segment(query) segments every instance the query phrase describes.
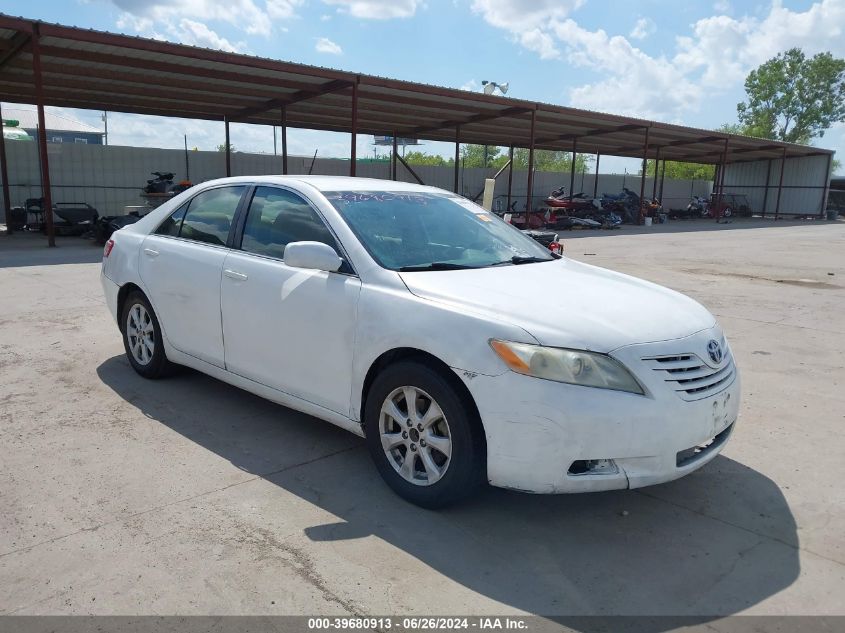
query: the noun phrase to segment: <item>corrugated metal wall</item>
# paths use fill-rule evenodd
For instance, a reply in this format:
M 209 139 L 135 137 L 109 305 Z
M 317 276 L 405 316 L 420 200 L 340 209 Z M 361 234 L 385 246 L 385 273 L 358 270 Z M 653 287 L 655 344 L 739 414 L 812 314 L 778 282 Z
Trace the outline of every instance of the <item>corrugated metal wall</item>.
M 813 156 L 798 158 L 787 158 L 784 167 L 783 187 L 780 203 L 779 214 L 820 214 L 823 209 L 825 189 L 829 180 L 827 156 Z M 778 190 L 782 160 L 778 159 L 769 161 L 760 161 L 730 164 L 725 171 L 725 193 L 746 195 L 754 212 L 761 213 L 765 202 L 765 214 L 774 214 L 777 206 Z M 767 170 L 769 186 L 767 190 Z
M 125 206 L 141 205 L 140 191 L 152 171 L 173 172 L 177 181 L 185 177 L 185 153 L 179 150 L 110 146 L 50 144 L 48 148 L 54 202 L 86 202 L 97 208 L 101 215 L 121 214 Z M 6 142 L 12 202 L 13 206 L 22 205 L 26 199 L 41 196 L 40 175 L 36 143 Z M 232 175 L 280 174 L 281 156 L 238 153 L 232 154 Z M 221 152 L 191 152 L 189 154 L 190 178 L 195 183 L 225 176 L 225 158 Z M 666 179 L 664 186 L 664 207 L 684 208 L 692 195 L 708 195 L 711 189 L 710 181 L 676 181 Z M 414 170 L 426 184 L 452 190 L 454 183 L 454 171 L 452 167 L 413 166 Z M 535 203 L 540 202 L 553 190 L 561 186 L 569 187 L 569 174 L 536 172 L 534 185 Z M 636 175 L 610 175 L 600 174 L 597 193 L 617 194 L 626 186 L 639 194 L 640 178 Z M 461 169 L 459 188 L 464 196 L 473 197 L 481 191 L 485 178 L 492 177 L 496 170 Z M 348 175 L 349 162 L 345 160 L 316 158 L 313 174 Z M 524 208 L 527 189 L 527 171 L 514 171 L 512 193 L 518 209 Z M 358 176 L 390 179 L 390 163 L 362 163 L 357 168 Z M 312 158 L 290 156 L 287 163 L 291 174 L 307 174 Z M 576 174 L 574 191 L 594 192 L 594 178 L 591 174 Z M 497 204 L 504 209 L 507 192 L 507 171 L 498 178 L 495 191 Z M 416 182 L 400 162 L 398 172 L 400 180 Z M 647 178 L 645 196 L 651 198 L 653 181 Z

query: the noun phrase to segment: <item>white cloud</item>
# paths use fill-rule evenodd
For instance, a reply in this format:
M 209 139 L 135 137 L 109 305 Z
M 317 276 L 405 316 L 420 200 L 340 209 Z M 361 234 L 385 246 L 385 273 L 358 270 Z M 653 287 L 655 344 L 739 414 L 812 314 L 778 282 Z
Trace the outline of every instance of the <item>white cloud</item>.
M 187 19 L 179 20 L 178 27 L 172 26 L 168 28 L 168 32 L 175 36 L 181 43 L 231 52 L 245 52 L 246 46 L 242 41 L 235 44 L 220 36 L 203 23 Z
M 729 0 L 717 0 L 713 6 L 714 10 L 721 14 L 728 14 L 732 13 L 732 6 Z
M 642 40 L 654 34 L 657 30 L 654 21 L 649 18 L 639 18 L 635 24 L 629 35 L 631 38 Z
M 460 86 L 460 90 L 472 91 L 474 92 L 479 90 L 480 86 L 478 82 L 474 79 L 472 79 Z
M 422 5 L 422 0 L 322 0 L 326 5 L 339 6 L 339 11 L 347 13 L 354 17 L 366 19 L 381 19 L 408 18 L 414 16 L 418 7 Z
M 570 64 L 598 73 L 599 79 L 570 90 L 570 103 L 575 106 L 649 118 L 681 121 L 707 104 L 703 85 L 712 96 L 735 88 L 751 69 L 783 50 L 795 46 L 802 47 L 809 55 L 826 49 L 839 56 L 845 55 L 845 0 L 818 0 L 804 11 L 793 11 L 774 0 L 765 14 L 737 17 L 718 15 L 696 21 L 689 35 L 676 37 L 674 53 L 656 56 L 646 53 L 624 36 L 583 28 L 569 15 L 581 5 L 581 0 L 473 0 L 472 9 L 490 24 L 506 31 L 511 39 L 544 59 L 560 57 Z M 654 24 L 648 19 L 638 21 L 630 38 L 648 37 Z M 721 9 L 731 9 L 723 3 Z
M 342 48 L 336 43 L 325 37 L 319 37 L 316 42 L 315 49 L 317 52 L 336 55 L 342 54 Z
M 184 18 L 194 20 L 200 18 L 205 21 L 214 21 L 225 22 L 249 34 L 270 35 L 272 24 L 271 15 L 257 5 L 254 0 L 110 0 L 114 5 L 130 16 L 151 28 L 153 24 L 167 25 L 178 19 Z M 276 7 L 287 4 L 300 4 L 296 0 L 290 2 L 271 0 L 271 4 Z M 127 18 L 122 18 L 128 24 Z M 141 31 L 147 29 L 135 29 Z
M 287 20 L 296 17 L 296 9 L 304 4 L 304 0 L 267 0 L 266 5 L 268 14 L 270 18 L 275 19 Z

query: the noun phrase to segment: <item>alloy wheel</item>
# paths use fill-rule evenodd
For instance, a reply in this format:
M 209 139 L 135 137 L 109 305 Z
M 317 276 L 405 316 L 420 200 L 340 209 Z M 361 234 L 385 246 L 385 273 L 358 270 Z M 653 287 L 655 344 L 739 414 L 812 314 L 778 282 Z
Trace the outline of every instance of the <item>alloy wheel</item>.
M 426 486 L 434 484 L 444 476 L 449 466 L 452 452 L 452 440 L 448 423 L 439 405 L 428 393 L 414 386 L 403 386 L 395 389 L 387 396 L 381 408 L 379 425 L 382 447 L 392 467 L 403 479 L 415 485 Z
M 154 328 L 151 316 L 143 304 L 137 303 L 132 305 L 127 314 L 126 328 L 130 351 L 134 360 L 140 365 L 145 366 L 151 362 L 155 349 L 155 337 Z

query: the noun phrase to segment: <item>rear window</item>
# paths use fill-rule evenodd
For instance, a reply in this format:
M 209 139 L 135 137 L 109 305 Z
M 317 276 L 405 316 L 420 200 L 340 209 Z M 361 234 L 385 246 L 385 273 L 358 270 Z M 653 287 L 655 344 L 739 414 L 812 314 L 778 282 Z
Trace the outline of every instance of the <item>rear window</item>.
M 222 246 L 226 245 L 231 226 L 239 203 L 246 186 L 234 186 L 230 187 L 221 187 L 205 191 L 192 198 L 181 224 L 180 237 L 200 242 Z

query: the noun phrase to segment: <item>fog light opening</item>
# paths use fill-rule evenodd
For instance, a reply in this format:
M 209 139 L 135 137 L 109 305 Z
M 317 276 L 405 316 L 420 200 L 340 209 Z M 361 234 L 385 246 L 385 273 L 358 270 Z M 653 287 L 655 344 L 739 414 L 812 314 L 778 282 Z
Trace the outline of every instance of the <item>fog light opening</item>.
M 608 475 L 618 473 L 618 469 L 615 463 L 612 459 L 594 459 L 590 460 L 577 460 L 572 463 L 568 470 L 568 474 L 573 476 L 588 475 Z

